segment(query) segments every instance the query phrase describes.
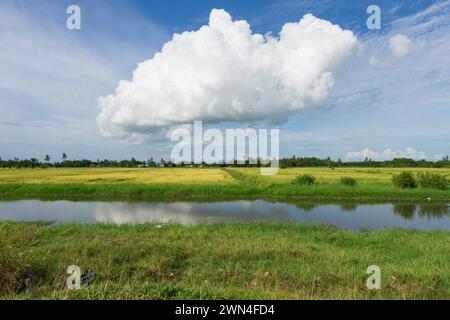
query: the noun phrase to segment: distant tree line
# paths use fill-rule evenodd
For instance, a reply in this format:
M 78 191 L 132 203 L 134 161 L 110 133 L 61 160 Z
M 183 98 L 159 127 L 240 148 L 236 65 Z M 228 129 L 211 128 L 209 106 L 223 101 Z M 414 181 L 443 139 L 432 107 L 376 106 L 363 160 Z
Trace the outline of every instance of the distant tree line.
M 106 159 L 93 161 L 84 159 L 82 160 L 69 160 L 67 154 L 63 153 L 60 161 L 52 162 L 50 156 L 46 155 L 42 162 L 35 158 L 27 159 L 22 159 L 16 158 L 8 160 L 3 160 L 0 156 L 0 168 L 39 168 L 60 167 L 64 168 L 97 167 L 108 167 L 112 168 L 117 167 L 127 168 L 142 167 L 261 167 L 271 165 L 258 159 L 252 163 L 248 160 L 243 163 L 239 163 L 235 161 L 231 164 L 208 164 L 204 162 L 202 164 L 184 163 L 175 163 L 169 160 L 161 159 L 156 162 L 153 158 L 143 161 L 139 161 L 134 158 L 119 161 Z M 333 160 L 329 157 L 325 159 L 321 159 L 316 157 L 294 157 L 280 159 L 279 165 L 281 168 L 304 167 L 328 167 L 332 168 L 339 167 L 370 167 L 374 168 L 389 167 L 431 167 L 435 168 L 450 167 L 449 155 L 437 161 L 419 160 L 404 158 L 397 158 L 392 160 L 380 161 L 376 161 L 367 158 L 363 161 L 351 161 Z
M 391 160 L 377 161 L 367 158 L 362 161 L 343 161 L 339 158 L 337 161 L 333 160 L 329 157 L 325 159 L 320 159 L 316 157 L 298 157 L 294 156 L 291 158 L 284 158 L 280 159 L 280 167 L 284 168 L 295 167 L 372 167 L 376 168 L 387 167 L 432 167 L 436 168 L 443 167 L 450 167 L 449 156 L 444 156 L 441 160 L 435 161 L 421 160 L 417 160 L 406 158 L 395 158 Z

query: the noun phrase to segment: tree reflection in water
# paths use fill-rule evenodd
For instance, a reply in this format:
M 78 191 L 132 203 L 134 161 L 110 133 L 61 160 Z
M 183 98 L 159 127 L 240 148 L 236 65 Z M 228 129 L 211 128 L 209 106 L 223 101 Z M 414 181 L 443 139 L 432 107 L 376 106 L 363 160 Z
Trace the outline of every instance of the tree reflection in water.
M 434 218 L 440 218 L 445 216 L 450 215 L 450 208 L 447 204 L 443 203 L 429 203 L 417 205 L 413 204 L 403 203 L 393 203 L 393 209 L 394 213 L 400 215 L 406 220 L 412 220 L 417 212 L 419 217 Z

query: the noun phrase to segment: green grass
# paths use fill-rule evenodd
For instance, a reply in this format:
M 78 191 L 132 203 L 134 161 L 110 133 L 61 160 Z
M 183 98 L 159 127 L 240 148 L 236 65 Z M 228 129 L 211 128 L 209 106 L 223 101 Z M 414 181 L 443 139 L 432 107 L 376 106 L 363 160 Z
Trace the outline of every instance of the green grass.
M 4 222 L 0 224 L 0 299 L 48 298 L 53 299 L 245 299 L 377 299 L 450 299 L 450 265 L 449 232 L 439 231 L 388 230 L 349 232 L 334 227 L 293 224 L 259 223 L 240 224 L 226 223 L 191 226 L 146 224 L 133 226 L 99 225 L 68 225 L 50 226 L 35 224 Z M 80 266 L 83 270 L 89 267 L 97 272 L 92 285 L 80 290 L 65 290 L 66 267 L 73 264 Z M 374 264 L 380 266 L 382 273 L 382 290 L 368 290 L 365 285 L 367 277 L 366 268 Z M 19 281 L 29 275 L 35 288 L 34 296 L 22 289 Z
M 88 198 L 107 199 L 105 198 L 178 200 L 185 199 L 282 198 L 309 199 L 336 199 L 371 200 L 422 200 L 430 197 L 434 200 L 450 200 L 450 189 L 442 190 L 427 188 L 405 189 L 396 188 L 392 183 L 392 176 L 403 171 L 410 171 L 415 174 L 426 172 L 439 173 L 443 175 L 450 174 L 450 169 L 422 169 L 387 168 L 379 169 L 353 168 L 304 168 L 282 169 L 275 176 L 261 176 L 257 168 L 243 169 L 206 169 L 178 168 L 174 169 L 146 168 L 133 169 L 89 168 L 78 168 L 74 169 L 0 169 L 0 198 Z M 313 185 L 301 185 L 295 182 L 296 177 L 303 174 L 310 174 L 316 178 L 317 183 Z M 343 177 L 356 179 L 356 186 L 346 186 L 341 183 Z
M 22 184 L 16 183 L 0 183 L 0 199 L 24 199 L 28 198 L 51 199 L 96 199 L 167 200 L 238 199 L 242 198 L 249 199 L 263 198 L 268 199 L 312 199 L 321 200 L 325 199 L 344 200 L 423 200 L 429 197 L 437 201 L 450 201 L 450 191 L 424 188 L 408 189 L 400 189 L 388 183 L 369 183 L 363 184 L 359 183 L 355 186 L 344 186 L 340 182 L 324 183 L 318 183 L 314 185 L 300 185 L 292 182 L 280 183 L 272 183 L 264 181 L 257 176 L 236 178 L 236 183 L 224 184 L 174 184 L 170 183 L 160 184 L 125 183 L 103 183 L 99 184 L 77 183 L 42 183 L 36 184 L 26 183 Z
M 301 199 L 313 199 L 320 200 L 324 199 L 345 200 L 423 200 L 430 197 L 434 200 L 446 201 L 450 199 L 450 193 L 446 190 L 424 189 L 420 188 L 414 189 L 401 189 L 388 185 L 345 186 L 340 184 L 333 184 L 306 186 L 293 184 L 260 186 L 244 185 L 180 185 L 176 184 L 154 185 L 130 184 L 102 184 L 96 185 L 76 184 L 0 184 L 0 198 L 5 199 L 23 199 L 28 198 L 51 199 L 69 198 L 82 199 L 96 199 L 167 200 L 236 199 L 243 198 L 248 199 L 265 198 L 282 199 L 286 198 Z

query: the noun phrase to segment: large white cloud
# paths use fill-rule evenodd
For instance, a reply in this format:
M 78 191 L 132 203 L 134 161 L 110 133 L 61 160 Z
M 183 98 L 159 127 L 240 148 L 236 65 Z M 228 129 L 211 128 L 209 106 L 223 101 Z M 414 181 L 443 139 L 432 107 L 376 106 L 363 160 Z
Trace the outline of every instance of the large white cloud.
M 198 120 L 213 123 L 225 121 L 240 121 L 244 122 L 264 120 L 280 121 L 308 107 L 316 105 L 327 97 L 334 84 L 334 74 L 354 50 L 358 41 L 352 32 L 308 14 L 297 23 L 285 23 L 278 37 L 253 34 L 247 21 L 232 21 L 231 16 L 223 10 L 213 9 L 210 15 L 209 23 L 198 30 L 174 35 L 153 58 L 138 65 L 131 81 L 120 81 L 114 94 L 99 99 L 100 111 L 97 119 L 101 135 L 138 142 L 156 135 L 163 129 Z

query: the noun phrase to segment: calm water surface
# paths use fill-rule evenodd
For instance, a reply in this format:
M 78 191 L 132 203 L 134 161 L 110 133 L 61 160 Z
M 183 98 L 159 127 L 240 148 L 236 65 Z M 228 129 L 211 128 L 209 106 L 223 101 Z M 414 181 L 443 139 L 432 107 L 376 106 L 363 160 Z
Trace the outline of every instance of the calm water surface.
M 375 229 L 385 227 L 395 227 L 421 229 L 439 229 L 450 230 L 450 208 L 448 204 L 430 202 L 419 204 L 409 203 L 365 204 L 351 203 L 329 204 L 317 202 L 298 202 L 294 203 L 270 202 L 262 200 L 215 202 L 137 202 L 58 201 L 21 200 L 19 201 L 0 201 L 0 220 L 27 221 L 53 221 L 57 223 L 99 223 L 132 224 L 150 222 L 167 222 L 172 221 L 184 224 L 192 224 L 211 221 L 270 221 L 303 222 L 318 224 L 331 224 L 351 230 L 357 230 L 363 228 Z

